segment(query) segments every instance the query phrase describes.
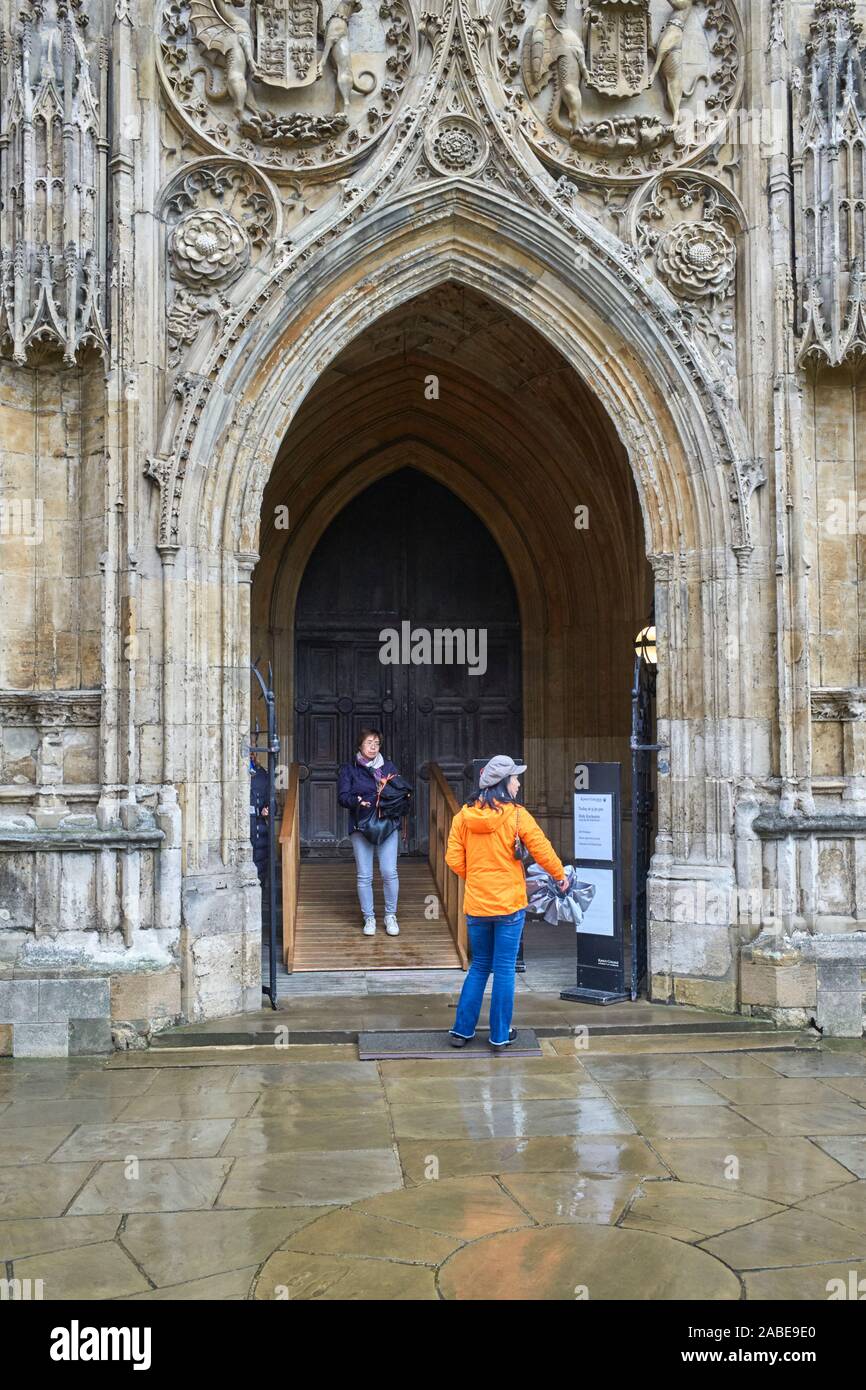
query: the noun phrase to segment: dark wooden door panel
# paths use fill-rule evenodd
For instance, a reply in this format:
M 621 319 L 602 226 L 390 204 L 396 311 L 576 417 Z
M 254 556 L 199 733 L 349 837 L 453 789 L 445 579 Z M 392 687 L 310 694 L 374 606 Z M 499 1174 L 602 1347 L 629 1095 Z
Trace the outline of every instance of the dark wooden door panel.
M 345 508 L 319 542 L 302 581 L 296 615 L 296 759 L 302 764 L 301 837 L 307 853 L 332 853 L 349 830 L 349 815 L 336 804 L 338 766 L 353 757 L 360 728 L 371 725 L 382 729 L 384 751 L 417 788 L 409 848 L 426 853 L 429 806 L 427 765 L 438 762 L 461 802 L 471 787 L 471 759 L 522 746 L 520 631 L 513 585 L 503 558 L 480 520 L 446 489 L 423 476 L 407 469 L 376 484 Z M 468 664 L 384 665 L 380 658 L 382 629 L 400 630 L 405 619 L 416 629 L 486 630 L 486 670 L 476 675 Z M 472 655 L 484 654 L 476 643 Z

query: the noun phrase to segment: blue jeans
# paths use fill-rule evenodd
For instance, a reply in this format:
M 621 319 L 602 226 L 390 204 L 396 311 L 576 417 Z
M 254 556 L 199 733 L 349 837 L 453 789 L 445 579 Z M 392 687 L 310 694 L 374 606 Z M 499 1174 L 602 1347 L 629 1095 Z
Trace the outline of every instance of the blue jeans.
M 493 971 L 493 984 L 490 1011 L 489 1041 L 494 1045 L 501 1045 L 508 1042 L 513 1010 L 515 986 L 515 965 L 524 923 L 525 908 L 512 914 L 498 917 L 478 917 L 466 915 L 471 953 L 471 964 L 461 992 L 452 1033 L 469 1039 L 474 1036 L 488 977 Z
M 364 917 L 374 916 L 373 879 L 374 854 L 378 853 L 378 860 L 384 888 L 386 914 L 396 914 L 399 886 L 397 863 L 400 830 L 396 830 L 376 846 L 368 840 L 359 832 L 352 832 L 351 841 L 356 863 L 358 897 Z

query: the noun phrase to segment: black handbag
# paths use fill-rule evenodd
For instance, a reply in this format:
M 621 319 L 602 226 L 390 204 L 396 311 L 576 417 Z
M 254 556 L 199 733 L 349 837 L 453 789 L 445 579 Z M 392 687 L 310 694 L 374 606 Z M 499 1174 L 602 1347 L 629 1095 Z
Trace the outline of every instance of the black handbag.
M 397 830 L 398 822 L 380 814 L 376 806 L 371 806 L 363 819 L 359 819 L 356 828 L 368 841 L 374 844 L 379 844 L 383 842 L 393 833 Z
M 399 774 L 392 774 L 382 781 L 378 791 L 377 804 L 381 813 L 390 818 L 398 820 L 408 813 L 412 796 L 412 788 L 410 783 Z
M 410 785 L 397 774 L 391 774 L 380 781 L 375 802 L 367 810 L 363 817 L 359 817 L 356 828 L 371 843 L 380 844 L 397 830 L 400 817 L 405 813 L 411 793 Z

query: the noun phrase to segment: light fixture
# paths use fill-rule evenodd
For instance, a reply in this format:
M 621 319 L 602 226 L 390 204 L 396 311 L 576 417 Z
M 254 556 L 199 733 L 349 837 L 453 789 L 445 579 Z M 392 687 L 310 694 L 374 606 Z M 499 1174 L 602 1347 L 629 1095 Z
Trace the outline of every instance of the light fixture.
M 656 630 L 655 625 L 648 625 L 640 631 L 635 639 L 634 649 L 637 656 L 642 658 L 654 670 L 657 666 L 657 653 Z

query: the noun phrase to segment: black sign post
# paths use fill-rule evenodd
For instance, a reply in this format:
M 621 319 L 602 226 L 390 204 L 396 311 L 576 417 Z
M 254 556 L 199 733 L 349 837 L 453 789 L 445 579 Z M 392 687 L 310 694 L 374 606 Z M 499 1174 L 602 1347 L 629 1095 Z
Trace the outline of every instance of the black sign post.
M 576 934 L 577 973 L 575 986 L 560 993 L 562 999 L 603 1005 L 628 1000 L 631 996 L 625 985 L 621 827 L 621 765 L 617 763 L 580 763 L 574 769 L 574 863 L 577 879 L 594 885 L 595 895 Z

